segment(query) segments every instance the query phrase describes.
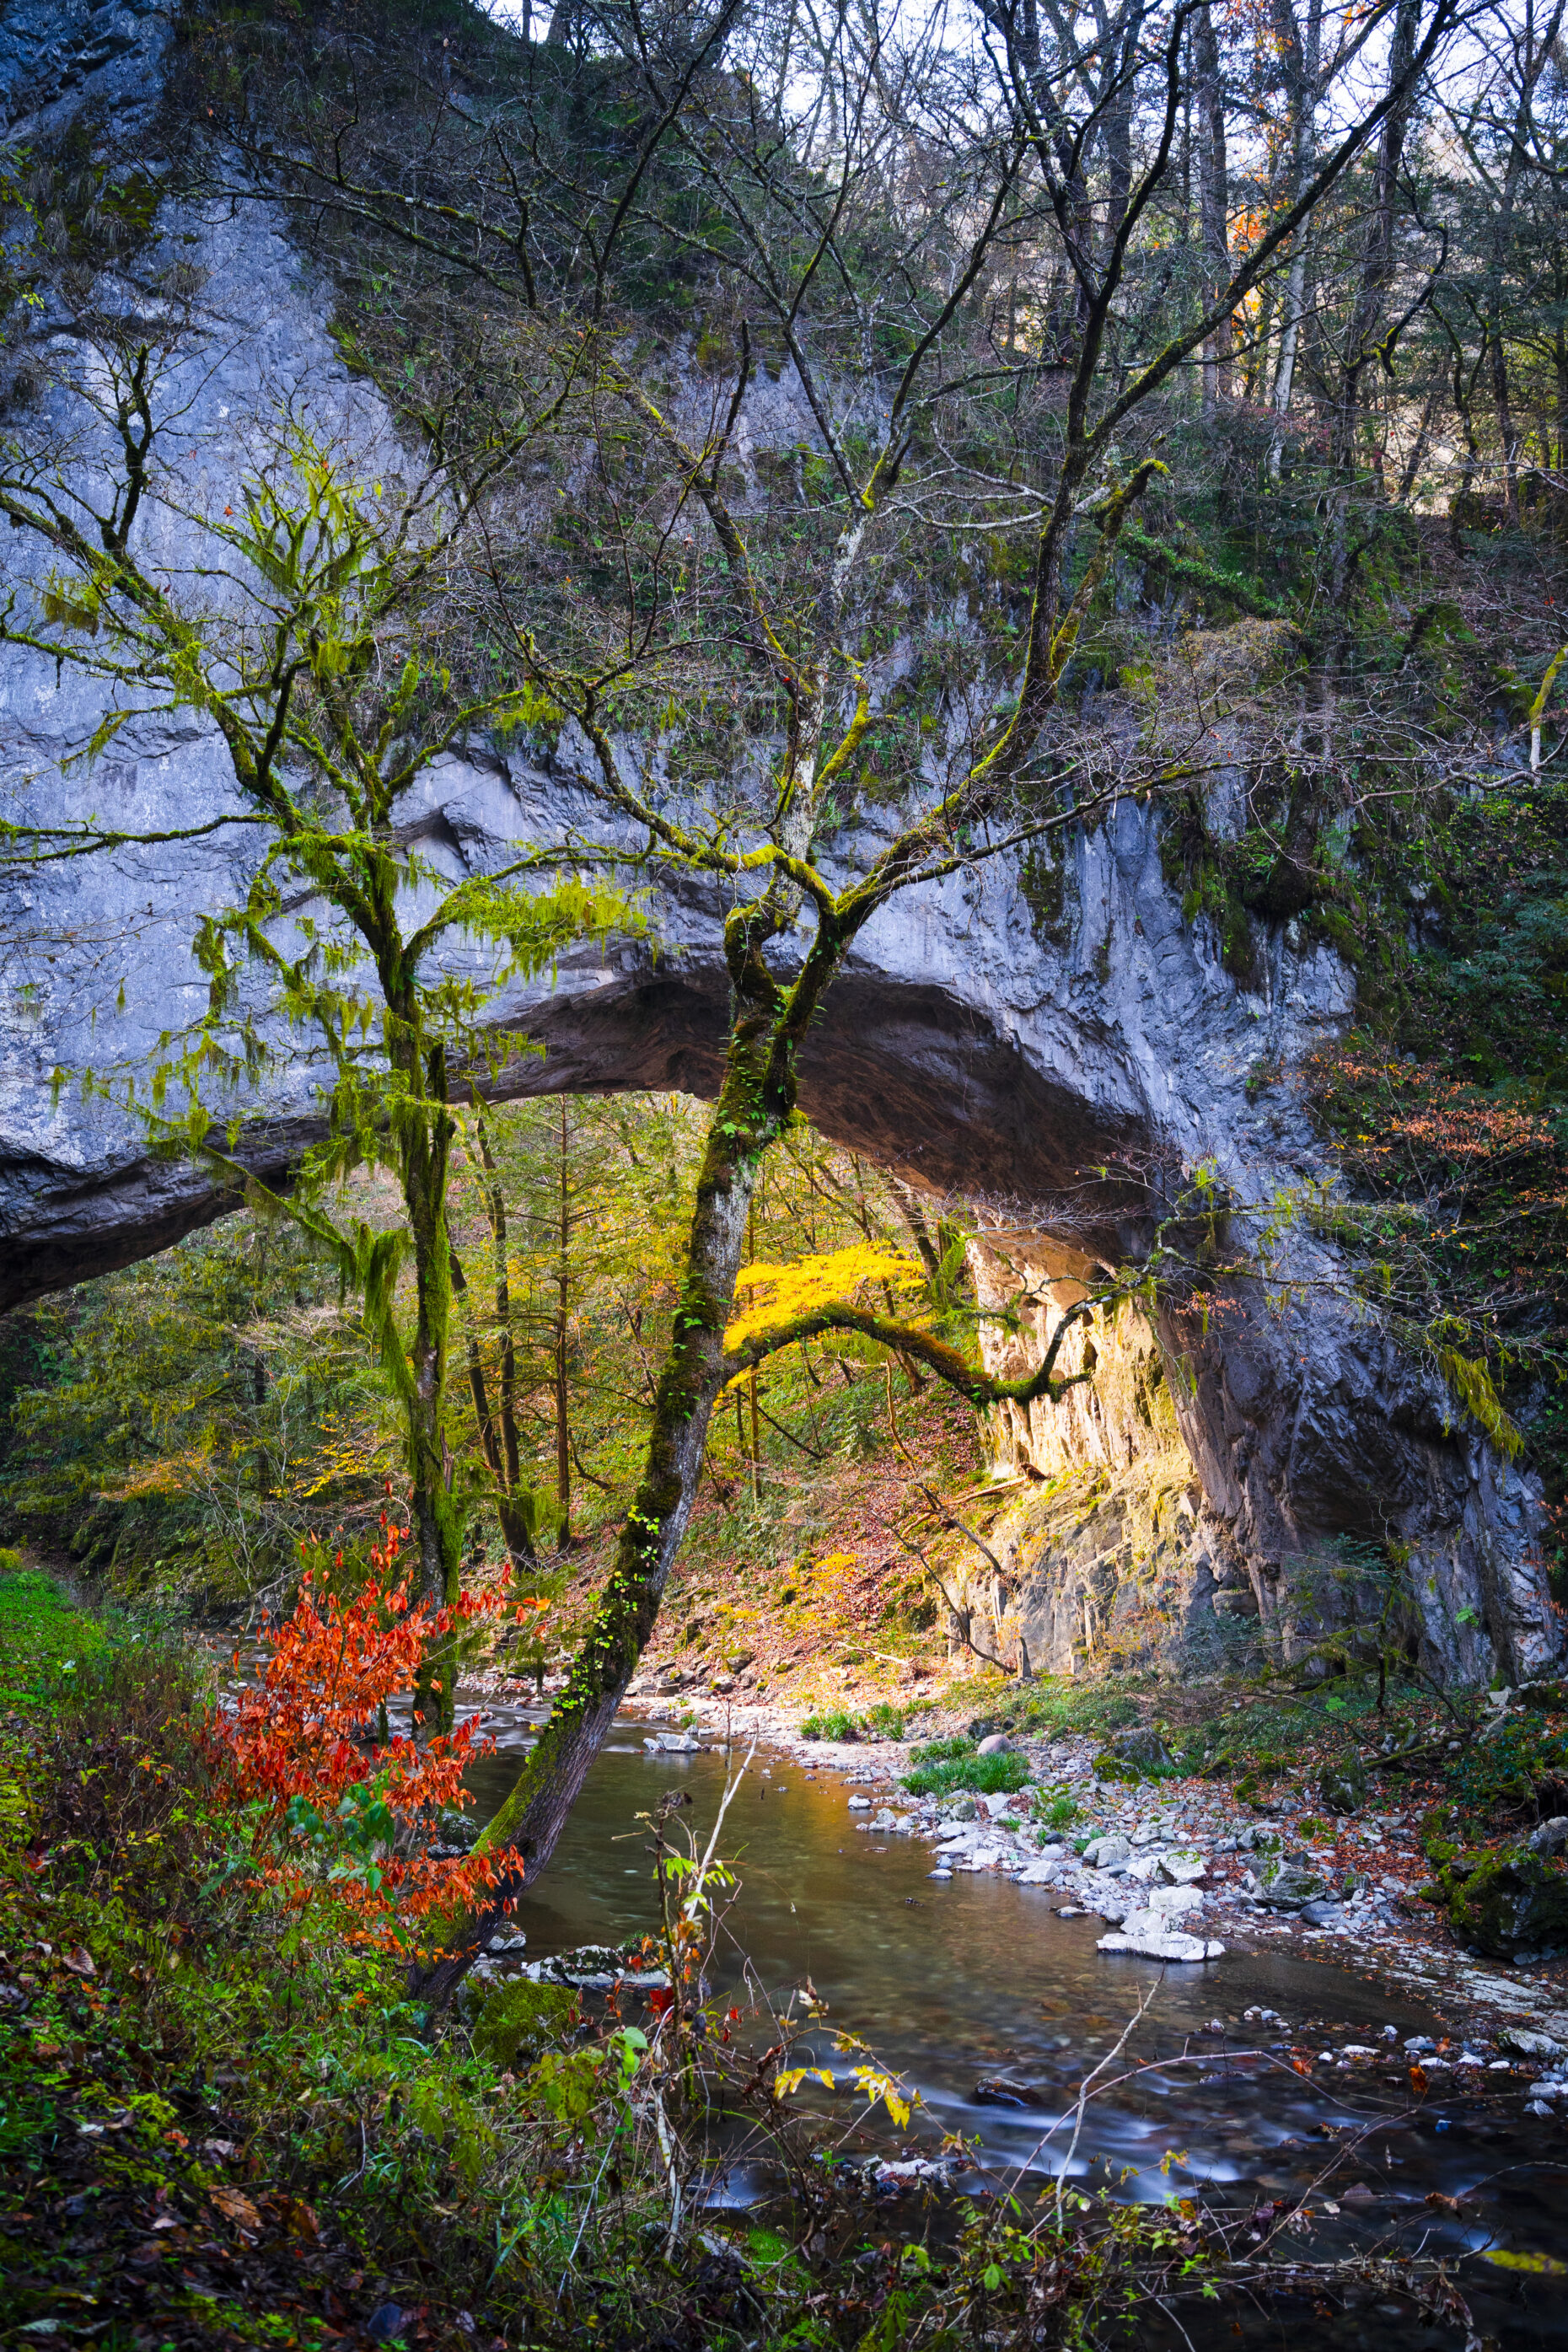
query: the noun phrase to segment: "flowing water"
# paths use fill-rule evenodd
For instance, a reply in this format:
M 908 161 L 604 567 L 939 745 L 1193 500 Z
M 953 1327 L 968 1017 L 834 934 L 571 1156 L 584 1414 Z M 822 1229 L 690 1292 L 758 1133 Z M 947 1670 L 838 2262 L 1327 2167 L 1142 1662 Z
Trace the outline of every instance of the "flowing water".
M 1442 2031 L 1418 2001 L 1382 1994 L 1347 1971 L 1281 1952 L 1235 1953 L 1206 1966 L 1167 1969 L 1098 1952 L 1099 1918 L 1058 1919 L 1049 1892 L 974 1874 L 932 1882 L 931 1849 L 920 1839 L 877 1840 L 854 1828 L 846 1780 L 760 1750 L 731 1806 L 720 1846 L 741 1877 L 715 1955 L 714 1990 L 739 1984 L 746 1969 L 781 2003 L 809 1977 L 833 2026 L 858 2035 L 921 2101 L 909 2132 L 858 2131 L 858 2146 L 936 2147 L 944 2133 L 980 2142 L 987 2166 L 1049 2173 L 1067 2157 L 1079 2083 L 1116 2042 L 1142 1997 L 1153 1998 L 1127 2050 L 1147 2064 L 1089 2106 L 1069 2169 L 1129 2199 L 1160 2199 L 1205 2180 L 1227 2206 L 1293 2200 L 1321 2176 L 1337 2141 L 1360 2139 L 1355 2151 L 1312 2200 L 1342 2208 L 1302 2255 L 1315 2260 L 1395 2234 L 1405 2250 L 1482 2256 L 1465 2266 L 1465 2290 L 1487 2335 L 1507 2347 L 1568 2343 L 1568 2145 L 1557 2125 L 1525 2116 L 1519 2079 L 1461 2093 L 1439 2074 L 1419 2106 L 1388 2072 L 1315 2063 L 1310 2081 L 1292 2073 L 1284 2046 L 1324 2053 L 1351 2042 L 1398 2050 L 1405 2036 Z M 733 1758 L 645 1753 L 641 1721 L 621 1724 L 594 1768 L 549 1870 L 519 1909 L 531 1959 L 590 1944 L 619 1946 L 658 1924 L 647 1835 L 636 1820 L 674 1787 L 693 1800 L 682 1817 L 705 1842 Z M 521 1708 L 486 1712 L 502 1747 L 469 1773 L 481 1821 L 500 1801 L 529 1741 L 530 1714 Z M 1333 2344 L 1386 2344 L 1397 2320 L 1402 2345 L 1456 2341 L 1408 2326 L 1409 2306 L 1390 2303 L 1335 2326 Z M 821 2108 L 856 2127 L 864 2107 L 821 2094 Z M 1273 2027 L 1244 2019 L 1248 2007 L 1279 2012 Z M 822 2063 L 836 2062 L 831 2032 L 817 2043 Z

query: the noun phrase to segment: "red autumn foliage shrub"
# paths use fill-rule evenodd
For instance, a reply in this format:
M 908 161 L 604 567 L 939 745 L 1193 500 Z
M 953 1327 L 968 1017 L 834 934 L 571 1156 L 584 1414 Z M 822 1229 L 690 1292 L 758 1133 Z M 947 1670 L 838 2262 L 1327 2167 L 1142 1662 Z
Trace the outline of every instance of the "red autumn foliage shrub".
M 350 1912 L 355 1939 L 402 1948 L 416 1939 L 416 1925 L 435 1912 L 458 1916 L 497 1875 L 489 1854 L 434 1858 L 426 1844 L 439 1813 L 473 1801 L 461 1783 L 468 1762 L 491 1748 L 469 1723 L 419 1741 L 405 1735 L 377 1737 L 388 1698 L 412 1686 L 426 1650 L 463 1626 L 507 1616 L 521 1622 L 547 1604 L 511 1596 L 509 1578 L 438 1610 L 410 1603 L 407 1584 L 395 1580 L 403 1535 L 383 1517 L 383 1541 L 369 1549 L 367 1580 L 348 1597 L 324 1587 L 309 1566 L 292 1614 L 261 1634 L 266 1663 L 206 1734 L 209 1760 L 222 1795 L 252 1815 L 252 1845 L 259 1878 L 300 1908 L 325 1894 Z

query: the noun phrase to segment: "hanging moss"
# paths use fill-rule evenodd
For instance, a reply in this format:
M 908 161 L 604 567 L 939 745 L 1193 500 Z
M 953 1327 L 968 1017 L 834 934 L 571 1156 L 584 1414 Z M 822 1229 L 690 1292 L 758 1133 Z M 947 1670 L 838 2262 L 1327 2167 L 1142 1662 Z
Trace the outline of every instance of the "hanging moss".
M 1061 948 L 1070 942 L 1073 926 L 1067 909 L 1068 881 L 1066 857 L 1054 854 L 1049 845 L 1043 841 L 1028 846 L 1019 863 L 1019 891 L 1029 911 L 1037 940 Z

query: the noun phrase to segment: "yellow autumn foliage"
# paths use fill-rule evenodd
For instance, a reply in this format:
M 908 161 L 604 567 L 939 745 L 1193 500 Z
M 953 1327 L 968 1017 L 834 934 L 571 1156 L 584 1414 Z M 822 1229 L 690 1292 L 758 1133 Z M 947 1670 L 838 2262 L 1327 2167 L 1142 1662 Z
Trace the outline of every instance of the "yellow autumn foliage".
M 827 1306 L 849 1303 L 865 1285 L 874 1283 L 902 1290 L 922 1287 L 927 1277 L 921 1264 L 871 1243 L 859 1243 L 847 1248 L 780 1265 L 759 1262 L 740 1270 L 736 1290 L 752 1293 L 752 1300 L 729 1324 L 723 1339 L 729 1349 Z

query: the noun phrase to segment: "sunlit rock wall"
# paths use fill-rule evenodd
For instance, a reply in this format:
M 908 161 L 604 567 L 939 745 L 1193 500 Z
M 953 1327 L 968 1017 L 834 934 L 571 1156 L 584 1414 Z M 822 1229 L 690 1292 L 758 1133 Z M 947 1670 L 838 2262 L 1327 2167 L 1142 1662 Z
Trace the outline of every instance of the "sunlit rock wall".
M 1057 1361 L 1059 1372 L 1093 1371 L 1058 1403 L 998 1409 L 989 1433 L 997 1479 L 1021 1481 L 990 1538 L 1008 1571 L 1010 1657 L 1021 1635 L 1037 1673 L 1152 1668 L 1192 1676 L 1271 1660 L 1312 1674 L 1401 1648 L 1446 1685 L 1528 1679 L 1561 1659 L 1563 1635 L 1544 1565 L 1545 1511 L 1539 1481 L 1467 1426 L 1435 1374 L 1401 1353 L 1376 1322 L 1339 1301 L 1331 1311 L 1279 1310 L 1255 1284 L 1238 1284 L 1183 1311 L 1131 1303 L 1070 1330 Z M 1083 1297 L 1097 1271 L 1088 1257 L 1059 1242 L 1014 1232 L 973 1244 L 970 1259 L 981 1304 L 1006 1308 L 1013 1327 L 985 1326 L 984 1351 L 994 1373 L 1014 1379 L 1037 1366 L 1061 1314 Z

